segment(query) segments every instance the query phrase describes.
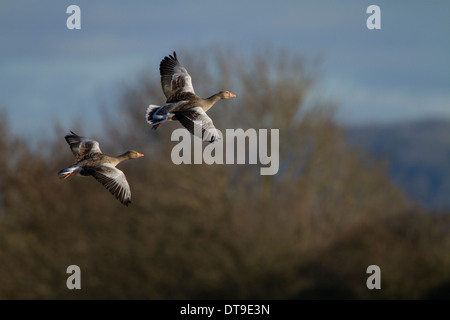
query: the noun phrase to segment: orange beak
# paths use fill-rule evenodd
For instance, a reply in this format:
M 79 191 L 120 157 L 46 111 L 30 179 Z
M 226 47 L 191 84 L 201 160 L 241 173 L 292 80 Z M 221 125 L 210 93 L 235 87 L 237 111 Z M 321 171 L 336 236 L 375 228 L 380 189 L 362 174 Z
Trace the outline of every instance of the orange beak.
M 230 92 L 230 98 L 235 97 L 236 97 L 236 95 Z
M 137 152 L 138 157 L 140 157 L 144 156 L 144 154 Z

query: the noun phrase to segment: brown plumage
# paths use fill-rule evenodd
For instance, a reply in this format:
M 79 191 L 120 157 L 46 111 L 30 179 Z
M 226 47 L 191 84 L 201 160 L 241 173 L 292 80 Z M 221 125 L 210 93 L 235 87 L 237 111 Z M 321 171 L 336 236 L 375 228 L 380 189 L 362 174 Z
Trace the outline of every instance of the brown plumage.
M 187 71 L 178 60 L 176 53 L 174 51 L 172 55 L 167 56 L 160 62 L 160 67 L 161 83 L 163 91 L 167 99 L 164 106 L 151 105 L 147 108 L 146 119 L 153 129 L 156 129 L 166 121 L 171 120 L 177 120 L 193 134 L 196 122 L 201 126 L 202 140 L 212 142 L 219 138 L 218 133 L 211 119 L 206 113 L 215 103 L 222 99 L 228 99 L 236 96 L 228 91 L 221 91 L 205 99 L 196 95 L 192 83 L 192 79 Z
M 103 154 L 100 149 L 97 141 L 84 137 L 78 135 L 71 131 L 71 135 L 66 135 L 65 138 L 71 150 L 75 157 L 76 162 L 70 166 L 58 172 L 58 176 L 62 179 L 66 179 L 73 175 L 92 176 L 104 186 L 123 204 L 127 206 L 131 201 L 131 191 L 124 173 L 115 167 L 120 163 L 125 160 L 138 158 L 144 155 L 135 151 L 128 151 L 121 155 L 113 157 Z

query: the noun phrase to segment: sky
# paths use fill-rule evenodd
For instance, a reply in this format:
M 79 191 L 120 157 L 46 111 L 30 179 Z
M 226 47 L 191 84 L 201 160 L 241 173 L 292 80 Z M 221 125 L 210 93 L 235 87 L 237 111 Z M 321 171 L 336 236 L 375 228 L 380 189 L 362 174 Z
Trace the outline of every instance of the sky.
M 296 1 L 240 0 L 140 1 L 88 0 L 55 1 L 3 0 L 0 4 L 0 110 L 5 110 L 9 125 L 13 133 L 26 136 L 48 134 L 56 123 L 65 128 L 75 120 L 86 119 L 93 127 L 101 116 L 98 106 L 113 103 L 118 87 L 137 80 L 144 70 L 157 73 L 160 60 L 175 50 L 200 51 L 213 43 L 220 43 L 244 50 L 253 50 L 266 46 L 288 50 L 312 60 L 319 56 L 321 77 L 313 95 L 321 99 L 334 101 L 338 108 L 336 118 L 342 124 L 392 123 L 430 118 L 450 118 L 450 1 Z M 81 13 L 81 29 L 68 30 L 66 23 L 71 14 L 65 11 L 71 5 L 78 5 Z M 372 4 L 379 6 L 381 29 L 368 29 L 366 23 L 371 14 L 365 11 Z

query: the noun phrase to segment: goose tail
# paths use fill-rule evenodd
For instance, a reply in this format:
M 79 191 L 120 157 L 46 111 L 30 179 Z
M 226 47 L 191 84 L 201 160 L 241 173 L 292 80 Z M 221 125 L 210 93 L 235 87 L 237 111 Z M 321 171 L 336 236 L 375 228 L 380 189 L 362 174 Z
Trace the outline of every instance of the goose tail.
M 81 170 L 81 167 L 69 167 L 64 169 L 63 169 L 58 172 L 58 176 L 59 178 L 64 180 L 70 177 L 70 176 L 79 174 Z
M 146 111 L 146 120 L 152 127 L 152 128 L 156 130 L 159 126 L 165 122 L 165 121 L 170 120 L 170 114 L 168 113 L 167 112 L 165 108 L 160 106 L 154 105 L 149 105 Z

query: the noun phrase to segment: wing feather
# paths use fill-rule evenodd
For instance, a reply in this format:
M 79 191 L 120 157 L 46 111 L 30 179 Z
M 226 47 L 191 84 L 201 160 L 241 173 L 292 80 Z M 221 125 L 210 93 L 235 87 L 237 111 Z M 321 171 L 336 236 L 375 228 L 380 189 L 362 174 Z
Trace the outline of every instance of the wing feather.
M 131 191 L 127 180 L 124 173 L 120 170 L 108 163 L 94 168 L 93 167 L 83 168 L 87 173 L 91 175 L 105 187 L 112 194 L 123 204 L 126 206 L 131 202 Z
M 207 141 L 212 142 L 216 140 L 220 139 L 220 135 L 214 125 L 212 120 L 201 107 L 196 107 L 180 112 L 175 112 L 176 119 L 185 127 L 186 127 L 191 134 L 196 135 L 198 129 L 200 133 L 199 127 L 197 130 L 196 126 L 201 126 L 201 137 L 203 141 Z
M 180 92 L 189 92 L 195 94 L 195 92 L 192 83 L 192 79 L 191 77 L 183 65 L 178 61 L 177 56 L 175 52 L 173 52 L 173 55 L 166 56 L 160 63 L 160 67 L 161 83 L 163 91 L 168 101 L 171 96 Z
M 77 161 L 78 161 L 84 158 L 89 154 L 102 153 L 99 147 L 99 143 L 95 140 L 80 136 L 71 131 L 71 134 L 65 136 L 65 139 L 69 145 L 71 150 Z

